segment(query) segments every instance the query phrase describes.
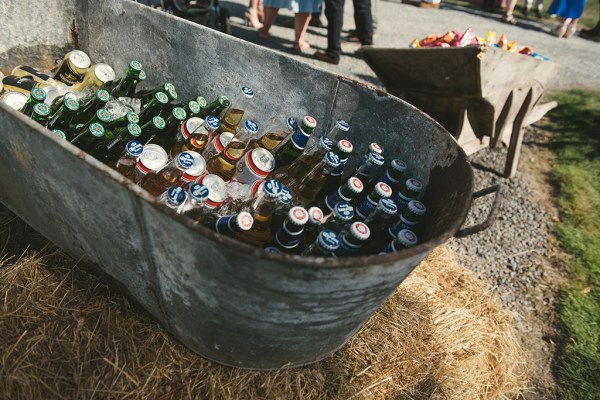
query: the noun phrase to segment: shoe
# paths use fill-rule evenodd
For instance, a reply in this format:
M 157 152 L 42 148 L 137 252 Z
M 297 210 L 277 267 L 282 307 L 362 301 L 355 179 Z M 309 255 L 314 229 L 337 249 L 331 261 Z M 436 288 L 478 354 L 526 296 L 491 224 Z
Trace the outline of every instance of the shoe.
M 310 43 L 306 41 L 302 41 L 302 42 L 294 44 L 294 49 L 298 52 L 302 53 L 310 49 L 311 48 Z
M 258 28 L 258 35 L 259 39 L 264 40 L 266 40 L 270 38 L 270 37 L 269 33 L 264 30 L 264 28 L 260 28 L 259 30 Z
M 511 14 L 512 15 L 503 15 L 501 19 L 502 22 L 513 25 L 517 25 L 518 22 L 516 18 Z
M 567 39 L 571 37 L 575 34 L 577 29 L 576 26 L 577 25 L 572 25 L 570 24 L 567 28 L 564 34 L 564 38 Z
M 562 38 L 565 34 L 567 30 L 567 25 L 563 24 L 555 26 L 552 30 L 551 29 L 552 34 L 556 36 L 558 38 Z
M 356 33 L 349 33 L 348 35 L 341 38 L 343 41 L 351 43 L 360 43 L 360 39 Z
M 245 23 L 247 27 L 251 26 L 256 29 L 261 29 L 264 25 L 259 21 L 257 9 L 255 8 L 247 8 L 245 12 Z
M 311 18 L 310 23 L 309 21 L 309 26 L 320 28 L 324 28 L 325 26 L 322 22 L 320 18 Z
M 317 60 L 325 62 L 336 65 L 340 64 L 339 63 L 339 59 L 335 59 L 325 52 L 318 51 L 314 53 L 314 56 Z

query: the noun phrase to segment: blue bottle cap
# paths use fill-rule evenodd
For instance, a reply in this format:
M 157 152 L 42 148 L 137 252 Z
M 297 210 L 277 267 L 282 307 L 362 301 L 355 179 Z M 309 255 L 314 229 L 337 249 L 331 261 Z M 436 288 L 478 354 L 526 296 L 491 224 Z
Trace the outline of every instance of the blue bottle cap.
M 339 219 L 343 221 L 347 221 L 351 220 L 354 216 L 354 210 L 350 203 L 345 201 L 340 201 L 342 202 L 337 203 L 334 209 L 334 213 Z
M 326 161 L 327 165 L 333 168 L 339 166 L 340 162 L 340 158 L 334 153 L 330 151 L 325 154 L 324 158 Z
M 345 121 L 341 119 L 337 119 L 336 121 L 336 125 L 341 131 L 346 132 L 350 129 L 350 125 Z
M 416 245 L 418 240 L 416 234 L 415 234 L 410 230 L 406 229 L 402 229 L 397 235 L 398 240 L 403 246 L 408 247 L 412 247 Z
M 247 120 L 244 125 L 245 129 L 250 133 L 253 134 L 257 134 L 258 132 L 259 127 L 257 123 L 256 122 L 251 120 Z
M 292 200 L 292 196 L 293 197 L 291 192 L 287 187 L 283 186 L 282 187 L 278 199 L 281 203 L 285 204 L 289 204 Z
M 379 200 L 378 207 L 383 213 L 390 215 L 396 214 L 398 208 L 394 201 L 392 199 L 388 198 L 383 198 Z
M 319 142 L 320 147 L 326 150 L 326 151 L 330 151 L 332 148 L 334 144 L 332 140 L 327 137 L 324 136 L 320 138 L 320 144 Z
M 425 214 L 426 210 L 426 206 L 421 202 L 417 200 L 410 200 L 407 206 L 409 211 L 418 216 L 422 216 Z
M 293 117 L 288 117 L 286 121 L 288 129 L 290 132 L 294 132 L 297 128 L 298 130 L 298 124 L 295 118 Z
M 182 152 L 177 156 L 176 161 L 178 166 L 183 169 L 187 169 L 191 168 L 194 164 L 194 159 L 193 155 L 188 152 Z
M 136 140 L 130 140 L 126 145 L 126 153 L 133 157 L 137 157 L 140 156 L 143 151 L 143 146 L 141 142 Z
M 339 240 L 335 232 L 331 230 L 324 230 L 320 232 L 318 237 L 319 243 L 323 249 L 328 251 L 332 251 L 336 250 L 339 246 Z
M 270 180 L 265 181 L 263 187 L 263 194 L 273 198 L 278 197 L 280 193 L 282 190 L 282 186 L 280 182 L 274 179 L 270 179 Z
M 270 246 L 263 249 L 267 252 L 273 254 L 278 254 L 282 253 L 280 249 L 274 246 Z
M 183 188 L 178 186 L 171 186 L 167 191 L 166 196 L 167 202 L 173 206 L 177 206 L 182 205 L 186 198 L 186 194 Z
M 209 190 L 205 185 L 198 183 L 194 183 L 189 185 L 188 189 L 188 193 L 191 199 L 195 200 L 196 201 L 206 201 L 209 195 Z
M 379 166 L 384 164 L 385 158 L 379 153 L 372 151 L 369 155 L 369 161 L 374 164 Z
M 390 164 L 392 168 L 393 169 L 400 172 L 405 172 L 407 168 L 407 164 L 403 161 L 399 159 L 393 159 Z
M 254 96 L 254 92 L 253 91 L 250 87 L 244 86 L 241 90 L 244 95 L 249 98 L 251 98 Z
M 413 178 L 411 178 L 406 181 L 406 187 L 410 190 L 417 193 L 420 193 L 423 188 L 423 184 L 418 180 Z
M 220 127 L 220 123 L 219 119 L 215 116 L 214 115 L 210 115 L 206 117 L 205 122 L 208 128 L 209 128 L 214 131 L 215 130 L 216 130 Z

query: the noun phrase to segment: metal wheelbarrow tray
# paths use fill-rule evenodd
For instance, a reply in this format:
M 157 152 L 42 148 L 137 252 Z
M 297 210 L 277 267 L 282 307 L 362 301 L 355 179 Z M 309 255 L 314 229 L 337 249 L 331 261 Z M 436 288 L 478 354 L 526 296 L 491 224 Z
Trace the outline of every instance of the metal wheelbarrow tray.
M 0 104 L 0 201 L 73 257 L 82 257 L 97 265 L 116 281 L 169 331 L 192 350 L 219 363 L 246 368 L 267 369 L 308 364 L 332 354 L 354 334 L 426 255 L 457 232 L 469 209 L 473 194 L 473 172 L 461 147 L 439 124 L 402 100 L 262 48 L 129 1 L 61 0 L 44 3 L 44 7 L 19 0 L 5 0 L 1 6 L 0 68 L 5 73 L 18 64 L 47 67 L 75 46 L 87 52 L 94 62 L 107 61 L 119 74 L 133 58 L 141 61 L 147 74 L 146 88 L 172 81 L 183 99 L 201 94 L 208 99 L 234 92 L 245 83 L 252 86 L 266 113 L 274 113 L 280 116 L 312 114 L 320 124 L 316 133 L 326 132 L 336 117 L 348 120 L 352 127 L 348 136 L 357 150 L 348 163 L 353 166 L 371 141 L 378 141 L 385 149 L 385 155 L 403 158 L 411 168 L 407 173 L 428 185 L 423 202 L 429 207 L 417 247 L 402 252 L 381 256 L 329 259 L 272 254 L 218 234 L 159 206 L 147 192 L 69 143 L 58 139 L 44 128 L 6 106 Z
M 470 154 L 486 146 L 494 147 L 503 141 L 509 148 L 504 173 L 506 177 L 513 177 L 517 169 L 522 137 L 522 127 L 537 121 L 548 111 L 556 106 L 556 102 L 539 104 L 547 86 L 556 73 L 557 65 L 551 61 L 543 60 L 489 46 L 468 46 L 449 48 L 365 48 L 361 49 L 364 59 L 381 80 L 388 92 L 403 99 L 419 108 L 439 122 L 455 137 L 466 153 Z

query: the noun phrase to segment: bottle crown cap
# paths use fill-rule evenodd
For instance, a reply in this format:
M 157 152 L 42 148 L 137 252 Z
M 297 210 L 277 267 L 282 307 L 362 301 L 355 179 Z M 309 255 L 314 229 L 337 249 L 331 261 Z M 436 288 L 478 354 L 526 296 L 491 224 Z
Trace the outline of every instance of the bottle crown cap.
M 191 168 L 194 164 L 195 160 L 193 156 L 190 152 L 182 152 L 177 156 L 176 161 L 177 165 L 182 169 L 186 170 Z
M 126 118 L 129 123 L 139 123 L 139 115 L 136 113 L 132 111 L 131 111 L 126 114 Z
M 169 204 L 176 206 L 182 205 L 186 198 L 186 194 L 183 188 L 178 186 L 172 186 L 167 190 L 166 194 L 166 198 Z
M 169 98 L 165 93 L 161 92 L 157 92 L 154 94 L 154 98 L 160 103 L 163 104 L 163 105 L 168 103 L 169 102 Z
M 69 53 L 69 61 L 76 67 L 80 69 L 82 69 L 89 68 L 91 64 L 91 61 L 89 57 L 85 52 L 78 50 L 74 50 Z
M 282 191 L 282 186 L 280 182 L 274 179 L 266 180 L 263 186 L 263 193 L 267 196 L 273 198 L 278 197 L 280 192 Z
M 61 137 L 62 139 L 66 139 L 66 135 L 65 134 L 62 130 L 57 129 L 53 129 L 55 130 L 51 130 L 53 131 L 51 132 L 57 136 Z
M 273 254 L 278 254 L 282 253 L 280 249 L 274 246 L 270 246 L 268 247 L 264 248 L 265 252 Z
M 35 100 L 39 102 L 44 101 L 46 98 L 46 92 L 42 89 L 38 87 L 34 87 L 29 95 Z
M 127 125 L 127 129 L 130 135 L 135 137 L 139 137 L 141 135 L 142 131 L 141 127 L 136 123 L 130 123 Z
M 343 139 L 337 142 L 337 146 L 339 150 L 343 152 L 348 154 L 352 152 L 353 151 L 353 147 L 352 143 L 347 140 Z
M 325 151 L 330 151 L 333 145 L 334 144 L 332 140 L 327 137 L 324 136 L 320 138 L 319 144 L 321 148 L 327 150 Z
M 209 190 L 204 184 L 198 183 L 193 183 L 188 186 L 188 193 L 190 197 L 191 198 L 196 201 L 204 201 L 208 198 L 209 194 Z
M 341 131 L 346 132 L 350 129 L 350 126 L 345 120 L 341 119 L 337 119 L 336 121 L 336 125 Z
M 325 154 L 324 158 L 325 160 L 327 165 L 334 168 L 340 165 L 340 158 L 334 153 L 330 151 Z
M 426 210 L 426 206 L 421 202 L 417 200 L 410 200 L 407 206 L 409 211 L 415 214 L 416 215 L 421 216 L 425 214 Z
M 228 108 L 231 104 L 231 103 L 228 97 L 224 96 L 220 96 L 218 99 L 219 104 L 223 107 L 226 108 Z
M 369 161 L 375 165 L 380 166 L 384 164 L 385 159 L 381 154 L 374 151 L 371 151 L 369 155 Z
M 299 206 L 295 206 L 290 209 L 288 213 L 288 217 L 289 221 L 296 225 L 305 225 L 308 221 L 308 214 L 307 210 L 303 207 Z
M 313 224 L 321 224 L 324 216 L 322 210 L 318 207 L 310 207 L 308 210 L 308 215 L 309 221 Z
M 339 246 L 339 240 L 335 232 L 331 230 L 324 230 L 319 233 L 318 239 L 320 246 L 327 251 L 332 251 L 336 250 Z
M 101 122 L 105 123 L 109 122 L 112 118 L 111 112 L 107 110 L 107 109 L 101 108 L 97 110 L 95 114 L 97 119 Z
M 99 88 L 96 93 L 96 98 L 100 101 L 104 103 L 105 103 L 110 99 L 110 95 L 108 91 L 104 89 L 100 88 Z
M 200 106 L 195 100 L 192 100 L 188 102 L 188 106 L 192 114 L 197 114 L 201 111 L 201 107 Z
M 129 63 L 129 68 L 136 71 L 141 72 L 143 68 L 141 63 L 139 61 L 133 60 Z
M 401 172 L 405 172 L 407 168 L 407 164 L 403 161 L 399 159 L 395 159 L 391 161 L 391 167 L 395 170 Z
M 138 75 L 138 79 L 141 81 L 145 80 L 146 78 L 146 74 L 144 70 L 141 70 Z
M 162 129 L 161 130 L 165 128 L 166 124 L 165 120 L 162 117 L 158 116 L 154 116 L 152 120 L 153 125 L 158 129 Z
M 175 89 L 175 86 L 170 82 L 166 82 L 163 86 L 163 87 L 165 90 L 166 91 L 170 89 Z
M 393 215 L 397 213 L 398 209 L 397 205 L 395 203 L 392 199 L 387 198 L 383 198 L 379 200 L 378 205 L 379 210 L 380 210 L 384 213 L 389 215 Z
M 341 220 L 345 222 L 346 221 L 350 221 L 354 216 L 354 210 L 350 203 L 345 201 L 339 201 L 334 208 L 334 214 Z
M 383 152 L 383 148 L 377 143 L 376 142 L 372 142 L 369 146 L 369 150 L 370 152 L 374 152 L 378 154 L 380 154 Z
M 203 109 L 207 106 L 207 102 L 205 98 L 201 96 L 197 97 L 196 101 L 201 108 L 202 109 Z
M 219 120 L 216 116 L 212 115 L 210 115 L 206 117 L 205 121 L 206 127 L 213 131 L 219 129 L 220 125 L 220 121 Z
M 399 240 L 401 244 L 406 247 L 412 247 L 416 245 L 418 240 L 416 235 L 412 231 L 407 229 L 403 229 L 398 232 L 397 236 L 398 242 Z
M 254 220 L 252 216 L 249 212 L 243 211 L 237 215 L 236 220 L 237 225 L 239 226 L 241 230 L 245 231 L 250 230 L 253 224 Z
M 376 192 L 380 197 L 387 198 L 391 197 L 393 191 L 392 190 L 390 186 L 384 182 L 378 182 L 375 186 L 375 190 Z
M 140 141 L 134 140 L 130 140 L 126 145 L 126 149 L 125 147 L 127 154 L 128 154 L 133 157 L 137 157 L 141 155 L 143 151 L 144 147 Z
M 303 121 L 304 125 L 310 128 L 315 128 L 317 124 L 316 120 L 313 117 L 309 116 L 305 116 L 303 119 Z
M 71 111 L 75 111 L 79 110 L 79 103 L 76 99 L 70 98 L 68 98 L 64 100 L 64 103 L 65 107 Z
M 94 122 L 89 125 L 89 130 L 92 135 L 96 137 L 101 137 L 103 136 L 105 132 L 104 128 L 101 124 L 97 123 Z
M 250 87 L 245 86 L 243 87 L 242 87 L 241 91 L 247 98 L 251 98 L 254 96 L 254 92 L 253 91 Z
M 178 95 L 174 86 L 172 84 L 168 87 L 166 87 L 166 93 L 165 93 L 170 100 L 172 101 L 177 99 L 178 97 Z
M 368 226 L 362 222 L 355 222 L 351 224 L 349 232 L 351 233 L 351 235 L 360 240 L 363 241 L 367 240 L 370 236 L 370 230 Z
M 33 106 L 33 108 L 34 112 L 39 115 L 44 116 L 48 116 L 50 113 L 50 107 L 44 103 L 38 103 Z
M 413 178 L 409 178 L 406 182 L 406 187 L 410 190 L 415 192 L 420 193 L 423 188 L 423 187 L 422 183 L 418 180 Z
M 286 121 L 288 130 L 291 132 L 294 132 L 298 127 L 298 125 L 296 119 L 293 117 L 288 117 Z
M 180 121 L 186 120 L 187 114 L 183 108 L 179 107 L 175 107 L 172 111 L 172 116 L 176 119 Z
M 245 129 L 251 134 L 257 134 L 259 129 L 258 125 L 255 121 L 251 120 L 247 120 L 244 125 Z
M 292 198 L 292 194 L 290 190 L 286 187 L 282 185 L 278 198 L 283 204 L 288 204 L 291 202 Z
M 364 187 L 363 183 L 362 182 L 359 178 L 354 177 L 350 177 L 348 180 L 348 186 L 352 192 L 356 194 L 361 193 Z

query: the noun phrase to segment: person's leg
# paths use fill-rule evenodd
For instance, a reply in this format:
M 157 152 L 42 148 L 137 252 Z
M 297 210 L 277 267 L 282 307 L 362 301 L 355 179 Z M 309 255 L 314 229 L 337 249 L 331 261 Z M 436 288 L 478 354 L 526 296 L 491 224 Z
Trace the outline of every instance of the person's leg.
M 327 31 L 328 45 L 325 53 L 319 52 L 315 53 L 315 57 L 321 60 L 337 64 L 341 56 L 341 39 L 340 39 L 343 23 L 343 12 L 345 0 L 325 0 L 325 15 L 328 22 Z
M 296 50 L 301 52 L 310 49 L 310 44 L 304 39 L 307 28 L 311 18 L 311 13 L 306 12 L 304 13 L 296 13 L 294 17 L 295 42 L 294 47 Z
M 566 34 L 568 26 L 571 20 L 567 18 L 559 17 L 560 21 L 560 23 L 553 28 L 551 32 L 556 36 L 561 39 Z
M 266 39 L 269 37 L 269 33 L 268 33 L 276 18 L 278 13 L 279 8 L 269 7 L 264 7 L 264 18 L 263 27 L 259 31 L 259 37 L 262 39 Z
M 573 19 L 568 23 L 567 28 L 564 34 L 564 38 L 568 39 L 569 38 L 574 35 L 577 29 L 577 23 L 579 19 L 580 18 L 576 18 L 574 19 Z
M 378 18 L 378 10 L 379 0 L 371 0 L 371 6 L 372 26 L 372 30 L 374 34 L 377 31 L 379 19 Z
M 533 4 L 533 0 L 526 0 L 525 3 L 525 9 L 524 14 L 526 17 L 530 15 L 529 14 L 531 10 Z
M 502 18 L 502 22 L 503 22 L 515 25 L 517 24 L 517 20 L 514 18 L 513 13 L 517 0 L 508 0 L 506 4 L 506 10 Z
M 245 13 L 246 26 L 251 26 L 257 29 L 262 28 L 263 24 L 259 21 L 258 6 L 260 0 L 250 0 L 249 5 Z
M 362 45 L 369 45 L 373 44 L 373 24 L 371 10 L 371 0 L 353 0 L 354 8 L 354 17 L 356 26 L 356 30 L 359 38 Z

